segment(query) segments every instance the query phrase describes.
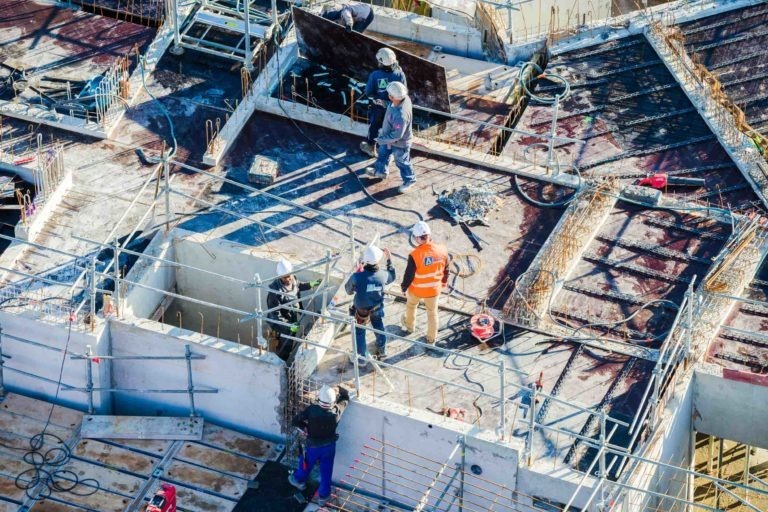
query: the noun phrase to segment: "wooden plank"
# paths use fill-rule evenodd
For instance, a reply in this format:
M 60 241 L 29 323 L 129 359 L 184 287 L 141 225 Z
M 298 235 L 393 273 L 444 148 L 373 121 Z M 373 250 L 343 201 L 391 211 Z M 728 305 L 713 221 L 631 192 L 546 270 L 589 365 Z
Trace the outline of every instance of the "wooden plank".
M 198 465 L 238 476 L 247 480 L 253 479 L 258 473 L 262 464 L 247 458 L 196 443 L 185 443 L 176 456 L 175 459 L 194 463 Z
M 36 419 L 42 422 L 46 421 L 51 410 L 51 403 L 11 393 L 6 396 L 2 401 L 2 409 L 11 412 L 28 417 Z M 51 423 L 74 430 L 80 423 L 84 414 L 76 410 L 55 405 L 51 414 Z
M 276 445 L 268 441 L 244 434 L 212 424 L 206 423 L 204 427 L 202 441 L 207 444 L 227 450 L 260 459 L 275 460 L 279 455 L 282 449 L 282 445 Z
M 233 510 L 236 505 L 236 501 L 232 501 L 222 497 L 213 496 L 203 492 L 184 487 L 173 481 L 167 481 L 163 479 L 158 484 L 148 491 L 144 497 L 144 504 L 146 504 L 165 481 L 166 482 L 176 486 L 177 496 L 177 501 L 179 505 L 179 510 L 194 512 L 228 512 Z
M 60 469 L 71 471 L 81 480 L 94 479 L 98 481 L 99 490 L 87 496 L 80 496 L 94 490 L 93 483 L 82 484 L 75 489 L 76 493 L 61 493 L 60 497 L 70 503 L 80 505 L 105 512 L 109 511 L 122 512 L 131 501 L 131 497 L 135 495 L 141 488 L 145 480 L 114 469 L 104 467 L 84 461 L 72 459 Z M 68 480 L 71 476 L 64 475 Z
M 51 500 L 44 499 L 32 505 L 31 512 L 81 512 L 88 509 Z
M 95 439 L 149 439 L 172 440 L 198 440 L 202 439 L 204 419 L 200 418 L 180 417 L 155 417 L 90 415 L 84 417 L 81 429 L 81 437 Z
M 108 444 L 95 440 L 83 439 L 74 447 L 73 454 L 77 457 L 105 464 L 117 469 L 147 476 L 149 477 L 161 458 L 154 458 L 148 455 L 137 453 L 121 447 Z
M 45 426 L 45 421 L 36 419 L 23 415 L 0 409 L 0 432 L 4 432 L 11 433 L 16 436 L 30 438 L 42 431 Z M 64 440 L 68 439 L 72 433 L 72 429 L 68 429 L 54 424 L 48 424 L 46 432 L 57 436 Z M 18 441 L 13 445 L 15 446 L 21 441 Z
M 19 509 L 19 505 L 17 504 L 5 501 L 0 501 L 0 512 L 17 512 Z M 62 510 L 61 512 L 65 512 L 67 511 Z M 35 512 L 37 512 L 37 509 L 35 509 Z
M 238 501 L 248 488 L 248 480 L 237 478 L 177 460 L 174 460 L 168 467 L 164 473 L 164 477 L 194 487 L 214 492 L 228 497 Z
M 445 69 L 439 65 L 357 32 L 347 32 L 342 26 L 299 8 L 292 9 L 298 44 L 303 55 L 310 60 L 339 71 L 344 71 L 355 79 L 365 82 L 370 72 L 376 69 L 375 53 L 381 48 L 386 47 L 394 51 L 407 78 L 411 99 L 416 104 L 443 112 L 450 112 L 450 102 Z

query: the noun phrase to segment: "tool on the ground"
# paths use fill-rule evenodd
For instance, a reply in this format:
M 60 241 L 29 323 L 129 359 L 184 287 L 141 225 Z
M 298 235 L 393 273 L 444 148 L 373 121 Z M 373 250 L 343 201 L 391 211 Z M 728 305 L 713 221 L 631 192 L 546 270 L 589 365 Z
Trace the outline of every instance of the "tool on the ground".
M 490 315 L 486 313 L 479 313 L 471 317 L 470 322 L 470 329 L 472 336 L 481 342 L 485 342 L 495 335 L 495 319 Z
M 170 484 L 162 484 L 161 489 L 156 492 L 146 509 L 146 512 L 177 512 L 176 495 L 176 490 L 174 486 Z
M 680 186 L 701 187 L 705 186 L 705 179 L 701 178 L 680 177 L 674 176 L 669 176 L 665 173 L 657 173 L 640 180 L 636 185 L 643 186 L 648 186 L 655 189 L 663 189 L 667 186 Z

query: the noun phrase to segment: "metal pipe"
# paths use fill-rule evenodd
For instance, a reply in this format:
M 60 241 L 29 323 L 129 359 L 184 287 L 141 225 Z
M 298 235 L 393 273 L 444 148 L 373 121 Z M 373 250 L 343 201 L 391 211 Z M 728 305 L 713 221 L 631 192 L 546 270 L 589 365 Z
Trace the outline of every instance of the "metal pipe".
M 499 427 L 499 431 L 498 435 L 501 440 L 504 440 L 504 436 L 506 429 L 506 395 L 505 376 L 506 372 L 505 367 L 505 362 L 502 357 L 499 361 L 498 373 L 499 371 L 499 383 L 500 387 L 499 394 L 499 408 L 500 414 Z
M 268 344 L 263 335 L 263 319 L 261 294 L 260 290 L 262 283 L 259 273 L 255 274 L 257 292 L 256 290 L 256 297 L 257 309 L 256 316 L 257 340 L 260 350 L 268 349 Z
M 194 398 L 195 389 L 193 384 L 192 369 L 192 354 L 190 345 L 186 343 L 185 348 L 185 353 L 186 365 L 188 381 L 188 389 L 190 405 L 190 417 L 196 417 L 197 415 L 195 405 L 195 396 Z
M 170 165 L 169 160 L 170 154 L 170 150 L 166 150 L 163 155 L 163 162 L 164 188 L 165 216 L 166 223 L 165 224 L 167 234 L 170 229 L 170 224 L 172 221 L 171 213 L 170 194 L 171 189 L 170 186 Z
M 724 444 L 724 440 L 721 436 L 719 444 L 718 457 L 718 467 L 717 476 L 718 480 L 722 479 L 722 470 L 723 458 Z M 720 510 L 721 494 L 718 488 L 716 491 L 716 508 Z M 716 488 L 718 487 L 716 481 L 715 483 Z
M 114 272 L 115 306 L 115 314 L 117 318 L 119 318 L 122 310 L 121 301 L 120 270 L 119 260 L 120 262 L 120 248 L 118 240 L 116 236 L 113 243 L 113 255 L 114 263 L 113 268 Z
M 91 345 L 86 345 L 86 359 L 85 357 L 86 365 L 86 386 L 88 398 L 88 414 L 91 415 L 94 413 L 93 398 L 93 389 L 94 389 L 92 373 L 92 350 Z
M 359 369 L 358 353 L 356 340 L 354 335 L 356 322 L 354 316 L 349 316 L 347 320 L 348 324 L 349 324 L 352 341 L 353 351 L 353 363 L 354 383 L 356 392 L 358 399 L 361 395 L 361 389 Z
M 529 426 L 528 434 L 526 439 L 527 443 L 526 452 L 527 465 L 529 468 L 532 464 L 533 456 L 533 444 L 534 440 L 533 438 L 535 430 L 535 424 L 537 391 L 537 386 L 534 384 L 529 387 L 531 395 Z
M 0 325 L 0 399 L 4 398 L 5 396 L 4 379 L 4 375 L 3 371 L 4 367 L 4 356 L 2 350 L 2 325 Z
M 97 296 L 96 287 L 96 258 L 92 256 L 91 261 L 90 284 L 89 282 L 90 290 L 90 321 L 91 333 L 93 333 L 95 329 L 96 317 L 96 300 Z

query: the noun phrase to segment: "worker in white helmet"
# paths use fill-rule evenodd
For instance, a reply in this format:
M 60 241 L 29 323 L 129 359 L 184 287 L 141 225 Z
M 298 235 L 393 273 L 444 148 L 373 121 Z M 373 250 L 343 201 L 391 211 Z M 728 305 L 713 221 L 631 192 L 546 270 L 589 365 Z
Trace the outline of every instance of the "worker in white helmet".
M 433 242 L 430 227 L 426 222 L 421 221 L 412 226 L 411 233 L 415 240 L 416 246 L 409 256 L 401 287 L 402 291 L 406 296 L 406 307 L 403 322 L 403 328 L 409 333 L 414 331 L 415 316 L 416 310 L 420 302 L 424 302 L 427 315 L 427 326 L 426 343 L 435 344 L 438 328 L 438 306 L 439 298 L 442 288 L 446 287 L 449 274 L 449 255 L 445 246 Z
M 404 193 L 411 189 L 417 180 L 410 159 L 410 152 L 413 138 L 412 127 L 412 106 L 407 87 L 403 83 L 395 81 L 388 84 L 387 91 L 390 104 L 387 108 L 382 127 L 376 140 L 378 144 L 378 156 L 374 166 L 366 168 L 365 172 L 367 176 L 378 179 L 385 179 L 388 175 L 388 168 L 390 157 L 394 157 L 395 163 L 400 172 L 403 183 L 398 189 L 399 193 Z
M 338 437 L 336 430 L 342 414 L 350 399 L 349 392 L 344 388 L 338 385 L 338 390 L 325 385 L 318 392 L 317 403 L 310 405 L 293 418 L 292 425 L 301 430 L 302 434 L 306 439 L 306 450 L 301 451 L 297 469 L 289 476 L 288 480 L 291 485 L 302 491 L 306 488 L 306 481 L 315 464 L 319 461 L 320 473 L 320 484 L 314 500 L 321 507 L 328 503 L 331 497 L 331 486 L 336 444 Z
M 371 24 L 374 18 L 374 13 L 372 7 L 368 4 L 356 2 L 333 2 L 323 6 L 321 13 L 322 17 L 341 25 L 349 32 L 353 31 L 361 33 Z
M 370 358 L 366 343 L 366 331 L 363 327 L 370 323 L 374 329 L 381 332 L 375 332 L 376 349 L 372 356 L 379 359 L 387 356 L 386 347 L 387 336 L 382 332 L 386 329 L 383 322 L 384 314 L 384 293 L 385 287 L 396 279 L 396 272 L 391 260 L 391 252 L 386 248 L 382 249 L 372 244 L 364 252 L 362 259 L 363 266 L 361 270 L 352 275 L 345 285 L 346 292 L 354 295 L 354 312 L 357 324 L 354 335 L 358 357 Z M 382 259 L 386 259 L 386 269 L 381 269 L 379 264 Z
M 279 338 L 276 353 L 282 360 L 287 361 L 292 351 L 294 345 L 293 340 L 287 339 L 286 335 L 296 336 L 299 329 L 299 316 L 298 312 L 288 308 L 280 307 L 285 305 L 298 309 L 302 308 L 301 302 L 295 302 L 301 297 L 301 293 L 312 289 L 320 285 L 321 280 L 319 279 L 308 282 L 299 282 L 293 274 L 293 266 L 290 261 L 283 259 L 277 263 L 276 268 L 277 276 L 269 286 L 269 292 L 267 296 L 267 308 L 271 310 L 267 315 L 268 319 L 273 320 L 269 324 L 272 329 L 278 333 Z
M 369 100 L 368 116 L 369 126 L 367 140 L 360 143 L 360 149 L 365 153 L 375 158 L 377 156 L 375 140 L 382 126 L 385 113 L 389 103 L 387 88 L 390 83 L 396 81 L 401 83 L 407 87 L 407 79 L 399 65 L 394 51 L 388 48 L 380 48 L 376 54 L 376 59 L 378 63 L 378 68 L 369 74 L 366 86 L 365 93 Z

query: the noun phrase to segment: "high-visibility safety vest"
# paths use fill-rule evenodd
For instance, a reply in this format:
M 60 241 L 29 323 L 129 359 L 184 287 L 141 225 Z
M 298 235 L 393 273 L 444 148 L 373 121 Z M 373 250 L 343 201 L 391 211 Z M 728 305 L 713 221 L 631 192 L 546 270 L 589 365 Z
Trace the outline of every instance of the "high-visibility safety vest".
M 442 285 L 442 281 L 445 269 L 448 263 L 448 255 L 447 250 L 443 245 L 428 242 L 415 248 L 411 253 L 416 268 L 414 278 L 409 287 L 409 291 L 418 297 L 425 298 L 435 297 L 440 293 Z

